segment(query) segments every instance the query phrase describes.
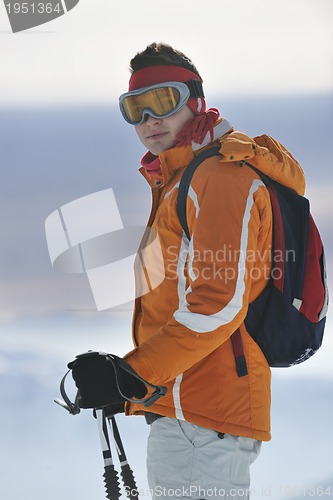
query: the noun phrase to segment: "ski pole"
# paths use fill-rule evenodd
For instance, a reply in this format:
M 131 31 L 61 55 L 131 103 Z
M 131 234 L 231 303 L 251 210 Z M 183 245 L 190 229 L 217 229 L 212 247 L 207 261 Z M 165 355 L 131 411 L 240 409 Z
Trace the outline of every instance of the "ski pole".
M 118 474 L 116 470 L 112 461 L 112 456 L 110 442 L 107 427 L 107 420 L 105 415 L 105 411 L 103 408 L 95 409 L 98 426 L 104 462 L 104 472 L 103 476 L 105 485 L 106 495 L 107 500 L 117 500 L 120 498 L 121 494 L 119 483 Z
M 124 486 L 126 492 L 126 496 L 131 500 L 138 500 L 139 496 L 138 492 L 138 488 L 135 480 L 133 472 L 128 462 L 117 425 L 116 420 L 114 416 L 109 418 L 109 424 L 111 420 L 112 430 L 113 434 L 116 448 L 117 451 L 121 469 L 121 474 Z
M 114 415 L 107 417 L 106 412 L 104 408 L 99 407 L 94 409 L 98 425 L 104 463 L 104 474 L 103 474 L 107 498 L 109 500 L 119 500 L 121 493 L 118 475 L 113 463 L 108 428 L 112 426 L 112 431 L 117 452 L 121 468 L 121 475 L 127 496 L 132 500 L 139 500 L 138 491 L 133 472 L 128 463 Z M 89 351 L 75 357 L 78 358 L 89 355 L 100 355 L 105 357 L 112 363 L 115 374 L 116 385 L 119 393 L 123 400 L 138 404 L 142 404 L 146 407 L 153 405 L 158 399 L 166 394 L 167 390 L 166 386 L 156 386 L 140 377 L 137 373 L 118 356 L 94 351 Z M 132 399 L 124 394 L 121 389 L 118 378 L 120 368 L 129 373 L 154 390 L 150 395 L 143 399 Z M 71 401 L 66 392 L 65 387 L 65 381 L 75 362 L 75 361 L 68 364 L 69 369 L 62 378 L 60 385 L 60 392 L 63 400 L 56 398 L 54 401 L 73 415 L 80 414 L 79 399 L 79 391 L 77 391 L 74 402 Z

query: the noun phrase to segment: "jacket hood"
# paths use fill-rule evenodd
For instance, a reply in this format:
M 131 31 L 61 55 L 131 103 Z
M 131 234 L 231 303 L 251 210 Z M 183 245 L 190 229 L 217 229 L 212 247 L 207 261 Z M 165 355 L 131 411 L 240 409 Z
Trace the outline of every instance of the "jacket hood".
M 290 188 L 300 195 L 304 195 L 305 189 L 305 178 L 303 170 L 297 161 L 285 147 L 277 141 L 267 135 L 262 135 L 252 139 L 244 133 L 238 131 L 234 131 L 219 139 L 221 145 L 220 152 L 222 156 L 222 161 L 247 161 L 272 179 Z

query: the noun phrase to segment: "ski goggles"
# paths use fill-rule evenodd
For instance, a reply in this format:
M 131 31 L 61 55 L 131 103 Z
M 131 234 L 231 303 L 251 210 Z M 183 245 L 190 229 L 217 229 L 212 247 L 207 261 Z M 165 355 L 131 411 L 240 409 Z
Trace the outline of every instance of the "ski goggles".
M 201 82 L 197 80 L 192 80 L 189 82 L 169 82 L 161 83 L 142 88 L 122 94 L 119 99 L 119 104 L 122 115 L 127 122 L 133 125 L 139 125 L 145 120 L 145 116 L 148 114 L 158 119 L 166 118 L 181 110 L 187 104 L 189 97 L 204 97 Z

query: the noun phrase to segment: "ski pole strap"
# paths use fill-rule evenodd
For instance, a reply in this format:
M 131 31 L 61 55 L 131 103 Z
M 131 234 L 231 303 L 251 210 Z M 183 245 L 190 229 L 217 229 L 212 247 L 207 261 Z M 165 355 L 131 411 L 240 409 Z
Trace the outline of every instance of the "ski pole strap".
M 130 402 L 138 404 L 142 404 L 146 407 L 149 407 L 155 403 L 158 399 L 166 394 L 167 390 L 166 386 L 157 386 L 152 384 L 144 379 L 127 363 L 121 358 L 115 355 L 107 354 L 107 358 L 111 361 L 115 372 L 117 389 L 122 397 L 126 400 Z M 142 382 L 147 386 L 154 389 L 154 392 L 149 396 L 143 399 L 132 399 L 124 395 L 119 385 L 118 374 L 119 368 L 127 372 Z
M 60 384 L 60 392 L 63 399 L 63 401 L 57 398 L 53 401 L 58 404 L 62 407 L 66 409 L 70 414 L 75 415 L 80 413 L 80 408 L 78 404 L 78 395 L 79 395 L 78 391 L 77 391 L 74 403 L 70 400 L 66 392 L 65 387 L 65 381 L 67 377 L 67 376 L 71 370 L 68 370 L 63 377 Z

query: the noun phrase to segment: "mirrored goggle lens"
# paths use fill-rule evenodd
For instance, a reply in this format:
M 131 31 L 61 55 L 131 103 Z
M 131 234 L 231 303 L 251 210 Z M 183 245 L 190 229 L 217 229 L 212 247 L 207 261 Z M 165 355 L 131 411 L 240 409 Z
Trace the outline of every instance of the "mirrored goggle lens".
M 122 103 L 123 109 L 129 121 L 133 123 L 137 123 L 141 122 L 143 113 L 145 109 L 150 110 L 155 116 L 162 117 L 170 113 L 174 110 L 176 110 L 180 102 L 180 93 L 178 89 L 171 87 L 164 87 L 150 90 L 140 95 L 130 95 L 124 98 Z

